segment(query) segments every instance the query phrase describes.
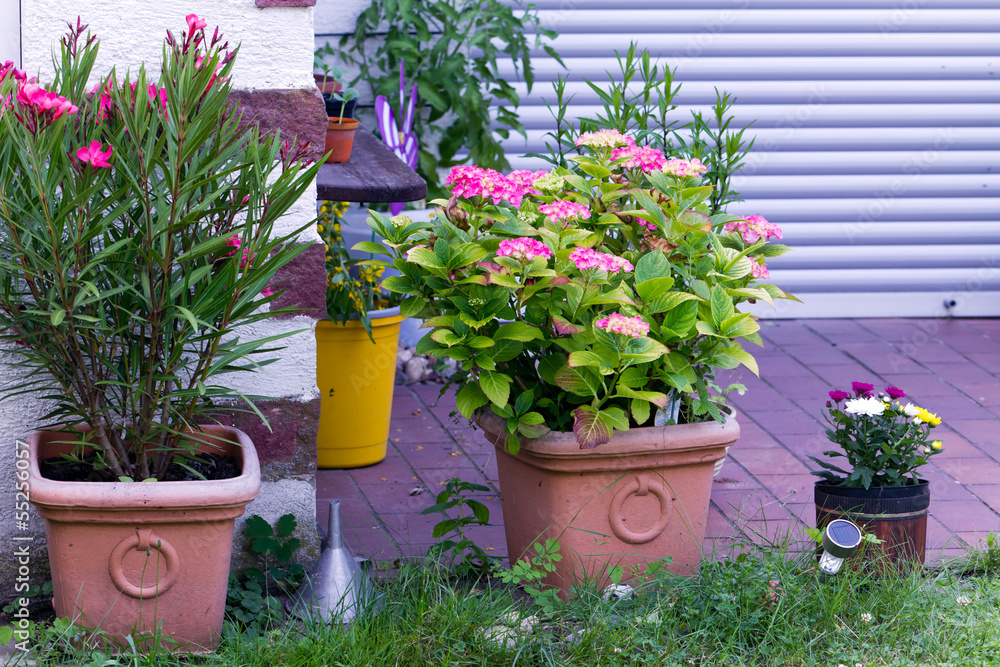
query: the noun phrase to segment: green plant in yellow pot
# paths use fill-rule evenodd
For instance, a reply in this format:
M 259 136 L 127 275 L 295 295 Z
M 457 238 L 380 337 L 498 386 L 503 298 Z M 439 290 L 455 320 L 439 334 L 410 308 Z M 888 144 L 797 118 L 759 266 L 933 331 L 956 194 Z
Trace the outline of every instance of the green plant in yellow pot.
M 326 246 L 327 309 L 330 320 L 319 321 L 316 328 L 317 348 L 317 377 L 322 399 L 318 443 L 318 468 L 354 468 L 376 463 L 385 458 L 395 378 L 396 357 L 400 327 L 399 298 L 381 287 L 383 268 L 351 255 L 346 246 L 342 232 L 343 216 L 348 206 L 347 202 L 322 202 L 317 229 Z

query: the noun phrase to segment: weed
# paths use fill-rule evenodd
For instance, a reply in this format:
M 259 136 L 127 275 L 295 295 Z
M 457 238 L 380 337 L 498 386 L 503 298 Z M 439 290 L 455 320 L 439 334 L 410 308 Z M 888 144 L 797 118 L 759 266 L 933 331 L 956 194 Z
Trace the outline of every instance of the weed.
M 476 525 L 484 526 L 489 525 L 489 509 L 483 504 L 466 496 L 467 492 L 490 492 L 491 488 L 481 485 L 462 481 L 458 478 L 452 478 L 446 482 L 445 488 L 437 497 L 434 505 L 423 510 L 421 514 L 441 513 L 445 518 L 434 526 L 432 536 L 437 539 L 450 535 L 454 536 L 438 542 L 428 549 L 428 556 L 445 566 L 450 567 L 455 575 L 461 577 L 471 576 L 478 577 L 488 573 L 491 562 L 495 560 L 486 554 L 484 550 L 467 536 L 465 531 L 469 526 Z M 449 510 L 457 509 L 459 515 L 454 519 L 448 515 Z

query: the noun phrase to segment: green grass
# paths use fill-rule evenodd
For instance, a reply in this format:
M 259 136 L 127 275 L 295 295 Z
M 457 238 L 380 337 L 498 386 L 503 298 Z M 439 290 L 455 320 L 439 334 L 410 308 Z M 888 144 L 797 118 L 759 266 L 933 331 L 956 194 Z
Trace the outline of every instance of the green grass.
M 848 570 L 829 583 L 818 582 L 813 556 L 775 553 L 706 562 L 697 578 L 659 575 L 640 585 L 631 599 L 604 601 L 596 589 L 580 589 L 576 598 L 542 615 L 526 596 L 493 580 L 475 586 L 450 580 L 446 572 L 419 563 L 404 564 L 391 581 L 379 586 L 380 602 L 348 627 L 288 625 L 256 639 L 229 639 L 215 655 L 192 659 L 90 656 L 42 652 L 40 665 L 71 657 L 75 664 L 112 665 L 178 664 L 273 667 L 277 665 L 308 666 L 545 665 L 726 665 L 825 665 L 991 665 L 1000 663 L 1000 587 L 998 547 L 991 542 L 988 550 L 936 571 L 879 577 Z M 509 632 L 511 647 L 486 639 L 490 629 L 509 617 L 512 624 L 537 614 L 535 633 Z

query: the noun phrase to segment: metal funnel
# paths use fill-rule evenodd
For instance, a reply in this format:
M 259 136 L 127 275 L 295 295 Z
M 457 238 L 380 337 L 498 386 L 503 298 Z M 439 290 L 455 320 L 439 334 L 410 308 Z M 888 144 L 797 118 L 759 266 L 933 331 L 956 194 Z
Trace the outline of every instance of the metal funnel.
M 367 576 L 343 542 L 340 512 L 340 501 L 331 501 L 330 506 L 327 542 L 313 571 L 306 577 L 296 593 L 291 612 L 305 620 L 348 623 L 367 606 L 372 590 Z

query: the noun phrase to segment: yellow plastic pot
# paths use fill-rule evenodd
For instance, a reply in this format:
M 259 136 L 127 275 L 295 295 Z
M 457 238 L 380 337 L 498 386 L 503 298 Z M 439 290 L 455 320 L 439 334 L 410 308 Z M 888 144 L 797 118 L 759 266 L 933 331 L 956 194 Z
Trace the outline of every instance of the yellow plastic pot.
M 354 468 L 373 464 L 385 459 L 390 422 L 400 324 L 403 319 L 398 308 L 369 312 L 372 324 L 373 344 L 359 321 L 351 320 L 346 325 L 326 320 L 318 321 L 316 328 L 317 352 L 317 380 L 321 393 L 321 413 L 317 445 L 319 468 Z

